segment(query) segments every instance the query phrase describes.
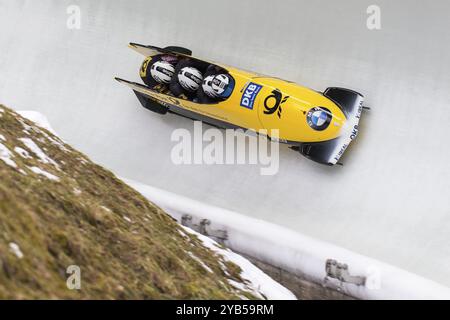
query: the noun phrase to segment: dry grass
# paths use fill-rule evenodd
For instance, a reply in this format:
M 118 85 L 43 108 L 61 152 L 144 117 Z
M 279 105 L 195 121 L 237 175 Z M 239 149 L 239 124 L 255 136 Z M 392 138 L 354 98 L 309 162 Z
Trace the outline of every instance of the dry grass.
M 9 109 L 0 105 L 0 132 L 7 140 L 0 142 L 11 151 L 17 146 L 27 150 L 33 158 L 25 159 L 15 152 L 13 159 L 19 168 L 13 168 L 0 160 L 0 298 L 7 299 L 165 299 L 236 299 L 242 295 L 252 298 L 247 292 L 240 292 L 228 284 L 227 277 L 242 283 L 237 265 L 222 261 L 226 266 L 226 270 L 222 269 L 217 256 L 202 246 L 195 236 L 183 235 L 180 227 L 165 213 L 115 177 L 112 173 L 93 163 L 82 154 L 63 143 L 49 132 L 24 119 Z M 66 285 L 66 268 L 70 265 L 77 265 L 81 267 L 82 290 L 69 290 Z M 41 162 L 23 143 L 19 138 L 30 138 L 51 158 L 59 165 L 59 171 L 54 164 Z M 34 165 L 60 178 L 59 182 L 53 181 L 28 169 Z M 188 251 L 202 259 L 215 273 L 210 273 L 188 255 Z M 11 249 L 11 243 L 17 244 L 24 255 L 20 259 Z

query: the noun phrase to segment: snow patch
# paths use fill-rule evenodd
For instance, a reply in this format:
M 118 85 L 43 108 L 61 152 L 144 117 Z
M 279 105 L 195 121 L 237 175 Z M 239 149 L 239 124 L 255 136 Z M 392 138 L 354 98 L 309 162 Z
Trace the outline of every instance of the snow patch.
M 112 210 L 104 206 L 100 206 L 102 209 L 110 213 L 112 213 Z
M 14 168 L 17 168 L 17 164 L 12 160 L 12 157 L 14 157 L 10 150 L 4 145 L 1 142 L 0 144 L 0 159 L 8 165 Z
M 4 141 L 5 143 L 6 141 L 6 139 L 4 135 L 0 134 L 0 140 Z
M 85 165 L 89 163 L 86 159 L 80 157 L 80 158 L 77 159 L 79 160 L 81 164 Z
M 189 239 L 189 236 L 187 234 L 180 230 L 178 230 L 179 234 L 183 237 Z
M 42 132 L 40 133 L 45 136 L 52 144 L 57 146 L 60 150 L 66 152 L 66 153 L 70 153 L 71 151 L 65 146 L 63 141 L 61 140 L 57 140 L 59 139 L 58 137 L 54 138 L 47 134 L 48 133 Z
M 129 217 L 125 216 L 123 216 L 123 219 L 128 222 L 131 223 L 132 223 L 132 221 Z
M 20 138 L 22 139 L 18 139 L 23 142 L 26 147 L 31 151 L 39 158 L 42 163 L 55 165 L 54 166 L 59 170 L 60 170 L 59 166 L 54 160 L 47 156 L 35 142 L 29 138 Z
M 27 159 L 28 159 L 32 158 L 28 152 L 24 149 L 20 147 L 15 147 L 14 150 L 17 154 L 19 154 L 22 158 Z
M 245 285 L 241 283 L 231 279 L 227 279 L 228 283 L 234 287 L 235 288 L 242 291 L 248 291 L 248 290 Z M 244 300 L 248 300 L 249 299 L 244 296 L 240 296 L 240 298 Z
M 51 133 L 56 137 L 54 138 L 52 137 L 45 132 L 38 129 L 34 130 L 46 137 L 50 142 L 58 147 L 65 152 L 70 152 L 70 150 L 64 146 L 64 142 L 60 139 L 55 131 L 51 126 L 47 118 L 42 114 L 38 112 L 34 111 L 17 111 L 21 116 L 35 123 L 39 126 L 45 129 Z
M 23 117 L 35 123 L 39 126 L 43 128 L 44 128 L 50 132 L 55 135 L 57 135 L 56 133 L 51 126 L 47 118 L 42 114 L 38 112 L 34 111 L 30 111 L 26 110 L 27 111 L 17 111 L 17 113 L 21 115 Z
M 201 259 L 196 256 L 191 252 L 189 252 L 191 251 L 187 252 L 190 257 L 201 265 L 204 269 L 210 273 L 214 273 L 212 269 L 204 263 Z
M 49 179 L 50 180 L 55 181 L 59 181 L 60 179 L 60 178 L 38 167 L 30 167 L 29 169 L 35 173 L 39 175 L 41 175 Z
M 81 195 L 82 191 L 80 189 L 76 188 L 74 188 L 73 191 L 74 194 L 78 196 L 79 195 Z
M 287 289 L 276 282 L 245 258 L 231 251 L 231 250 L 222 248 L 217 242 L 186 227 L 182 228 L 187 232 L 196 235 L 204 246 L 208 248 L 226 260 L 234 263 L 240 267 L 242 271 L 241 276 L 242 279 L 246 280 L 246 284 L 239 283 L 228 278 L 229 283 L 239 290 L 246 291 L 261 299 L 278 300 L 296 300 L 296 296 Z
M 17 121 L 22 125 L 24 129 L 23 132 L 26 132 L 24 133 L 29 134 L 30 132 L 33 128 L 29 125 L 25 123 L 22 119 L 18 118 L 17 117 Z
M 16 243 L 12 242 L 9 243 L 9 248 L 11 252 L 15 255 L 16 255 L 17 258 L 21 259 L 25 256 L 24 255 L 20 248 Z

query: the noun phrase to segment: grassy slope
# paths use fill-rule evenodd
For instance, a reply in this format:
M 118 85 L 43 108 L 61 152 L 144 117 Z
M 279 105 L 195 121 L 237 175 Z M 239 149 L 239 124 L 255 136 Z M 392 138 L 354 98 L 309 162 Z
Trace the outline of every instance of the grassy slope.
M 222 261 L 210 251 L 202 246 L 195 236 L 183 235 L 180 227 L 165 213 L 115 177 L 112 173 L 91 162 L 83 155 L 67 145 L 58 145 L 59 139 L 44 129 L 38 127 L 6 108 L 0 105 L 0 132 L 7 140 L 0 142 L 12 151 L 16 145 L 28 151 L 33 158 L 26 159 L 13 152 L 17 170 L 0 161 L 0 298 L 96 298 L 101 299 L 130 298 L 167 299 L 179 298 L 192 299 L 232 299 L 244 295 L 251 298 L 248 293 L 240 292 L 228 284 L 227 277 L 242 282 L 239 276 L 240 270 L 235 264 Z M 66 268 L 73 264 L 81 267 L 82 290 L 69 290 L 66 286 Z M 42 163 L 19 139 L 29 137 L 51 158 L 60 166 L 60 171 L 54 165 Z M 29 168 L 34 165 L 60 178 L 59 183 L 32 172 Z M 195 260 L 189 256 L 188 251 L 202 259 L 214 273 L 210 273 Z M 20 258 L 13 253 L 10 247 L 11 242 L 18 244 L 24 256 Z

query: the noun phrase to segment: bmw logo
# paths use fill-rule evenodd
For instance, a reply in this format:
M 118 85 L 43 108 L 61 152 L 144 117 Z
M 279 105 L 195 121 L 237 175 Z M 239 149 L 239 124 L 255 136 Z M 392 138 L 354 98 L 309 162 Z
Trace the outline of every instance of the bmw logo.
M 329 125 L 332 119 L 331 112 L 327 109 L 323 107 L 313 107 L 307 114 L 307 121 L 310 127 L 314 129 L 315 130 L 321 131 L 326 129 Z

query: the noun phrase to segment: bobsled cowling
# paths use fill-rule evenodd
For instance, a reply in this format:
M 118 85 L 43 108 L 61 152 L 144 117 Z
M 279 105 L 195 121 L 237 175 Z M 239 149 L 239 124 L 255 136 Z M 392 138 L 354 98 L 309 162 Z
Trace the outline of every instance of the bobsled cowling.
M 299 152 L 306 157 L 312 160 L 323 164 L 332 165 L 337 164 L 347 148 L 350 144 L 358 135 L 358 128 L 363 106 L 364 97 L 357 92 L 344 88 L 330 87 L 324 91 L 324 95 L 335 103 L 343 112 L 346 118 L 346 120 L 342 127 L 339 137 L 328 141 L 313 143 L 303 143 L 299 148 Z
M 265 132 L 268 136 L 286 144 L 311 160 L 328 165 L 337 164 L 352 140 L 356 138 L 362 109 L 363 96 L 355 91 L 343 88 L 330 87 L 322 93 L 280 78 L 268 76 L 193 57 L 190 50 L 177 47 L 160 48 L 153 46 L 147 46 L 131 43 L 129 47 L 146 56 L 140 74 L 146 85 L 116 78 L 116 80 L 132 89 L 136 94 L 141 104 L 147 109 L 160 114 L 172 113 L 195 120 L 200 120 L 220 128 L 247 129 L 258 132 Z M 167 86 L 145 82 L 149 63 L 160 58 L 177 60 L 177 68 L 186 63 L 198 69 L 205 77 L 211 74 L 226 73 L 231 79 L 233 84 L 226 96 L 220 99 L 212 99 L 206 96 L 201 87 L 195 92 L 186 92 L 175 90 L 176 78 Z

